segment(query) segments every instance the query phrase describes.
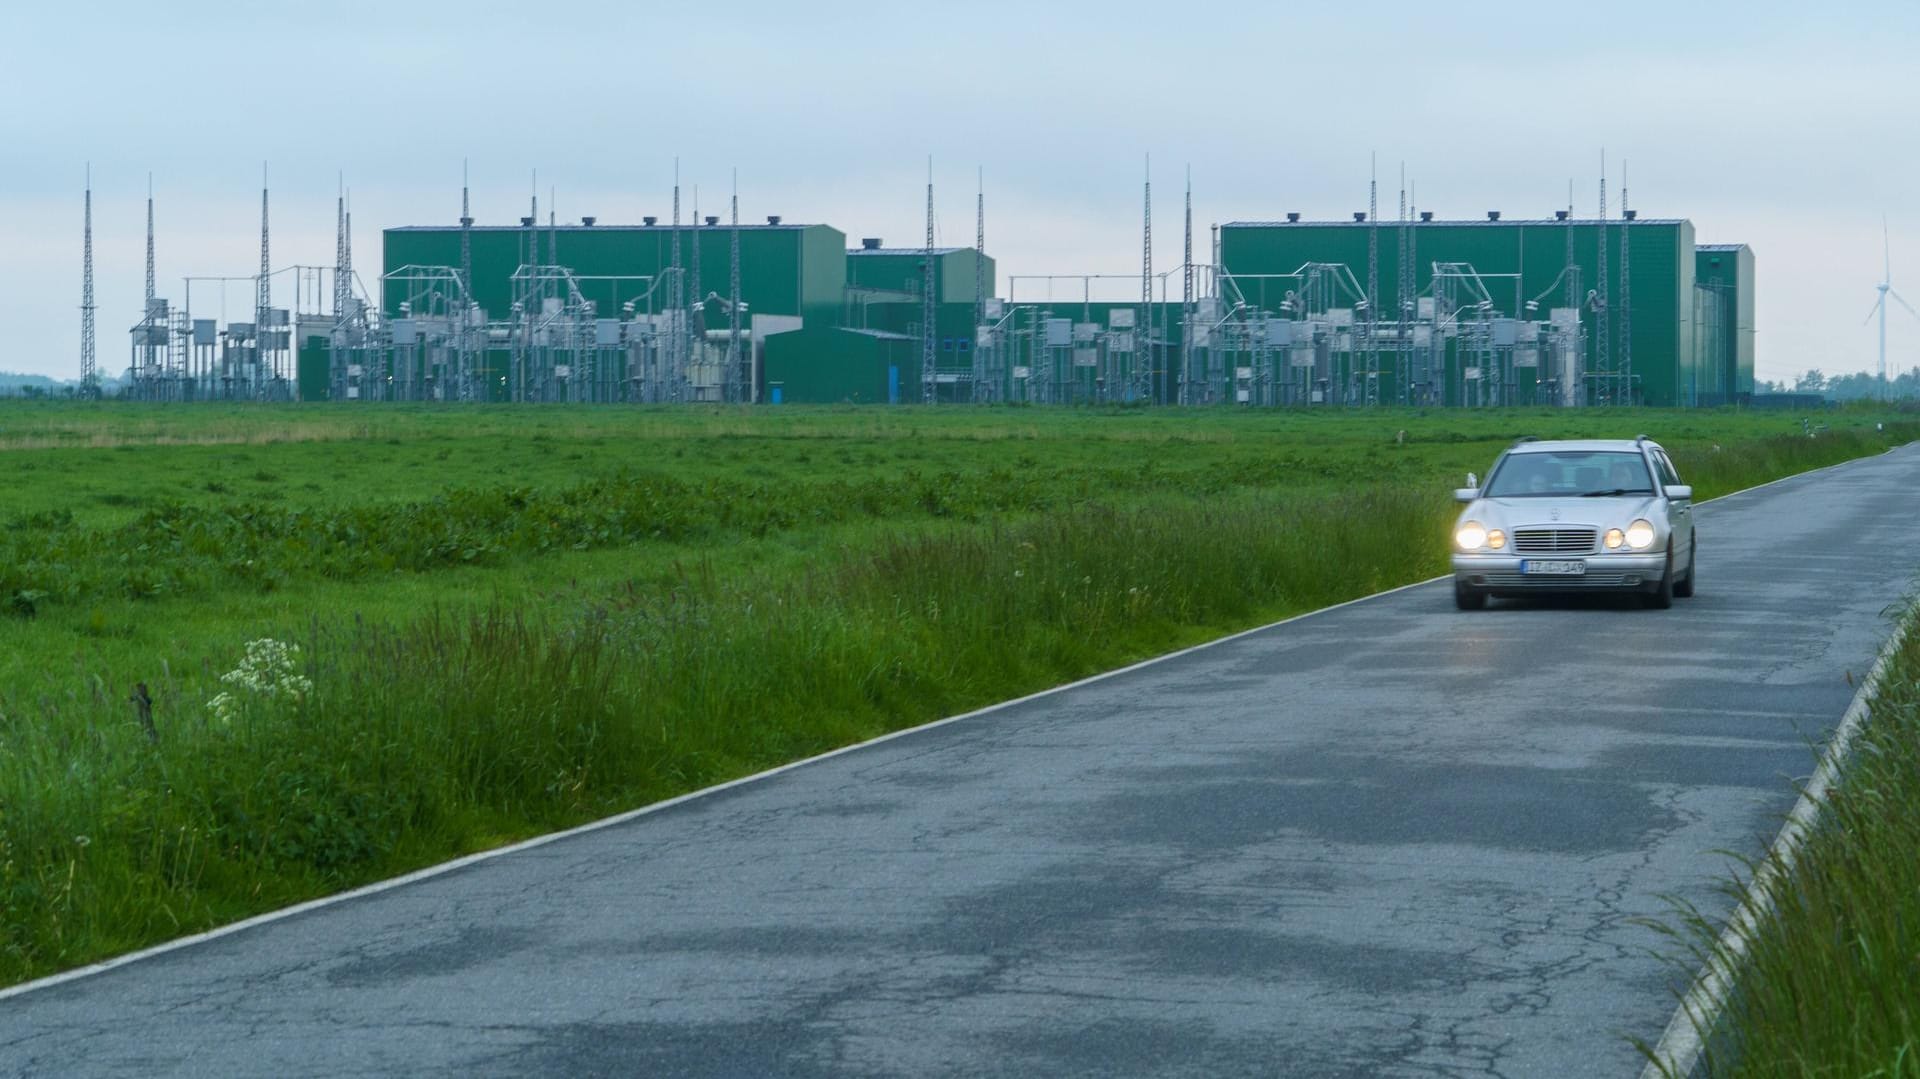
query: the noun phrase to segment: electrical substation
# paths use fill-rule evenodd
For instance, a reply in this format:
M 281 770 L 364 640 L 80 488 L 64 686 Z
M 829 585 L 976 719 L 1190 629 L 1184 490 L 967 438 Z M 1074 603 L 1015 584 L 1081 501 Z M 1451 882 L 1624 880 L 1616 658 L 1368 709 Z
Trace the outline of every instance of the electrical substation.
M 146 401 L 244 400 L 639 403 L 1134 404 L 1241 407 L 1714 405 L 1739 402 L 1753 393 L 1754 255 L 1744 244 L 1698 245 L 1690 220 L 1639 218 L 1621 189 L 1617 216 L 1601 183 L 1593 217 L 1568 206 L 1535 217 L 1443 219 L 1402 197 L 1390 220 L 1379 214 L 1377 184 L 1350 219 L 1230 221 L 1195 235 L 1190 184 L 1183 205 L 1181 261 L 1154 268 L 1152 184 L 1144 186 L 1139 271 L 1004 275 L 986 251 L 986 194 L 974 193 L 975 245 L 935 246 L 933 183 L 928 183 L 925 242 L 895 247 L 824 224 L 740 220 L 737 194 L 723 217 L 683 211 L 677 183 L 668 213 L 628 225 L 542 217 L 537 196 L 513 223 L 477 223 L 465 187 L 455 222 L 384 228 L 379 272 L 364 275 L 354 265 L 352 215 L 344 190 L 336 206 L 336 248 L 331 264 L 274 266 L 268 189 L 262 179 L 258 272 L 183 276 L 179 303 L 156 295 L 153 199 L 148 195 L 146 297 L 130 336 L 125 394 Z M 83 385 L 97 387 L 89 184 L 82 356 Z M 246 286 L 253 303 L 239 319 L 206 318 L 207 296 Z

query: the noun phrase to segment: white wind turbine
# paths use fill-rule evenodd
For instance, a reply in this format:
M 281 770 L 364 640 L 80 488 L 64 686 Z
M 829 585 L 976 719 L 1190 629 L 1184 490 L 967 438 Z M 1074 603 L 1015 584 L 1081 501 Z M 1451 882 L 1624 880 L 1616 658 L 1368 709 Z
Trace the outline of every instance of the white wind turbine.
M 1887 300 L 1889 295 L 1919 320 L 1920 313 L 1892 287 L 1890 268 L 1890 243 L 1886 223 L 1883 217 L 1883 244 L 1884 270 L 1882 282 L 1876 286 L 1879 294 L 1873 309 L 1869 313 L 1866 321 L 1872 321 L 1877 313 L 1879 320 L 1879 379 L 1881 394 L 1885 395 L 1887 387 L 1886 346 L 1886 336 Z

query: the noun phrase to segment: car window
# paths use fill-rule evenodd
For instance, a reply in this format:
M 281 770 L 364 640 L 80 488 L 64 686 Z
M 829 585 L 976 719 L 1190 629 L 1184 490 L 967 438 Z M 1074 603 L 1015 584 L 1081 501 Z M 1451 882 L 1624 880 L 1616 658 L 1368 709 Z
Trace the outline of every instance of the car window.
M 1662 479 L 1664 485 L 1677 485 L 1681 482 L 1674 467 L 1664 451 L 1654 451 L 1653 456 Z
M 1488 481 L 1483 496 L 1495 498 L 1544 497 L 1574 497 L 1612 493 L 1629 494 L 1652 494 L 1653 488 L 1645 458 L 1636 451 L 1540 451 L 1509 454 L 1503 458 Z

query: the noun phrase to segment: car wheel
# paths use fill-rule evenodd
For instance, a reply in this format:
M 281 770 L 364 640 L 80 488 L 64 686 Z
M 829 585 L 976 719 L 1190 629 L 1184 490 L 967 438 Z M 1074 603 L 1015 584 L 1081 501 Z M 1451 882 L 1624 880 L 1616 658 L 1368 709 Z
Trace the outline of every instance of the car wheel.
M 1454 597 L 1457 608 L 1464 611 L 1482 609 L 1486 606 L 1487 598 L 1485 593 L 1462 583 L 1456 582 L 1454 589 Z
M 1654 590 L 1646 598 L 1646 605 L 1653 609 L 1667 609 L 1671 607 L 1675 593 L 1672 551 L 1671 544 L 1668 549 L 1662 577 Z
M 1681 598 L 1689 598 L 1694 597 L 1697 574 L 1697 535 L 1691 543 L 1690 557 L 1688 570 L 1684 579 L 1675 585 L 1673 591 L 1675 596 Z

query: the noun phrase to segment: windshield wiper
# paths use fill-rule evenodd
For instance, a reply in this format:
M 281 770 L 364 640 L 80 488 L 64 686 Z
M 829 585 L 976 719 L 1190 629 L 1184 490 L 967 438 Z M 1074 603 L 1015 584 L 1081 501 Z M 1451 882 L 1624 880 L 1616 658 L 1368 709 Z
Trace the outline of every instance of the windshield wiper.
M 1644 489 L 1632 489 L 1616 488 L 1608 490 L 1585 492 L 1579 497 L 1612 497 L 1633 494 L 1650 494 L 1651 492 Z

